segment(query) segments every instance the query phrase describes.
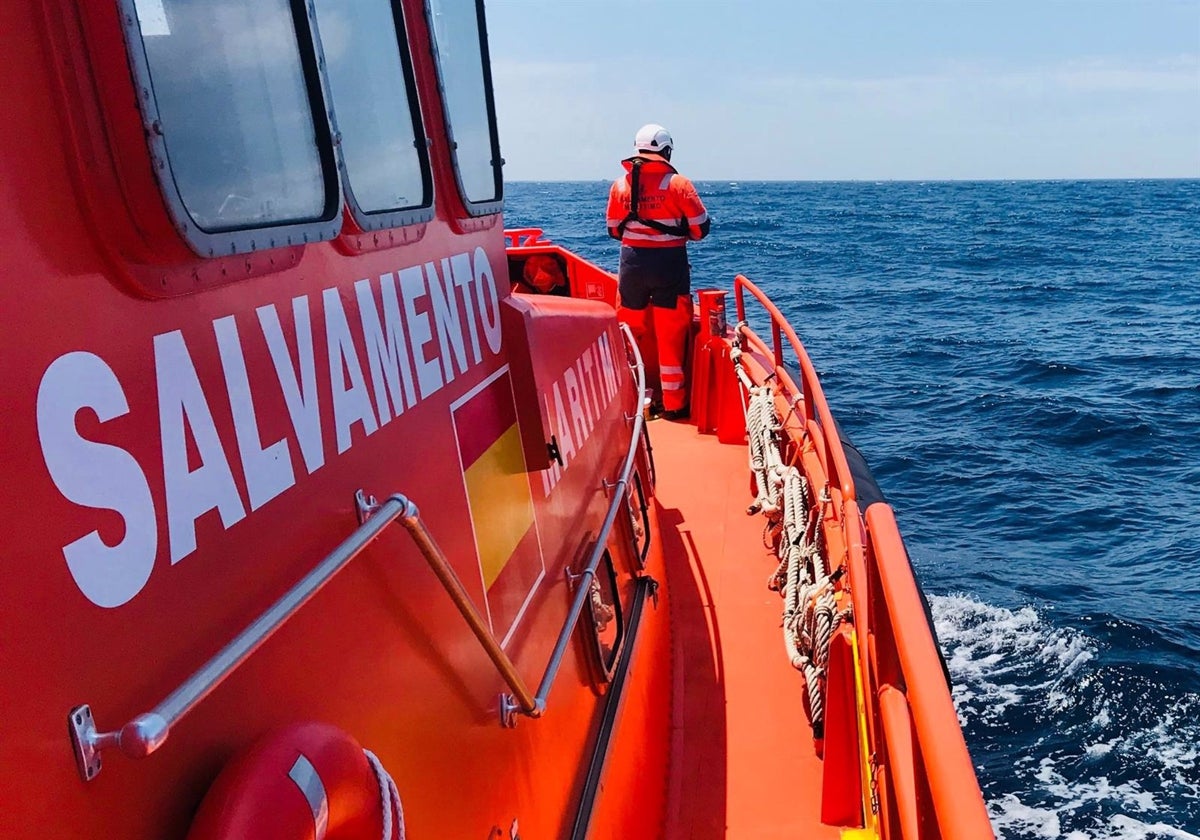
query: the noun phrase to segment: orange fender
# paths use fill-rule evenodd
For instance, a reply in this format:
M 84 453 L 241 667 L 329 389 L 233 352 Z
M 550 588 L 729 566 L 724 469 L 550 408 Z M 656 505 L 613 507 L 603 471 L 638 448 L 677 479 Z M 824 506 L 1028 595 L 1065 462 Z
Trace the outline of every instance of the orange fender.
M 380 780 L 360 745 L 344 731 L 327 724 L 306 721 L 271 732 L 227 765 L 207 793 L 187 835 L 188 840 L 237 840 L 244 837 L 259 840 L 378 840 L 382 835 L 385 819 L 390 818 L 392 837 L 403 838 L 403 818 L 398 799 L 389 794 L 385 813 Z

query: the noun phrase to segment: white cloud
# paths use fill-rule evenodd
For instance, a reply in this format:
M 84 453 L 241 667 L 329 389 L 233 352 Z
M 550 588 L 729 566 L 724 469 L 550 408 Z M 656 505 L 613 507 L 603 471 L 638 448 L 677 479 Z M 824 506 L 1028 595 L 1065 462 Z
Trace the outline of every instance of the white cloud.
M 1134 177 L 1200 176 L 1200 55 L 1189 54 L 1158 61 L 1137 62 L 1100 58 L 1013 69 L 958 62 L 933 73 L 871 78 L 842 78 L 792 74 L 758 75 L 732 69 L 701 85 L 655 84 L 588 62 L 498 62 L 494 68 L 502 142 L 510 179 L 550 179 L 610 177 L 637 126 L 650 120 L 665 124 L 675 133 L 679 166 L 694 178 L 796 178 L 800 179 Z

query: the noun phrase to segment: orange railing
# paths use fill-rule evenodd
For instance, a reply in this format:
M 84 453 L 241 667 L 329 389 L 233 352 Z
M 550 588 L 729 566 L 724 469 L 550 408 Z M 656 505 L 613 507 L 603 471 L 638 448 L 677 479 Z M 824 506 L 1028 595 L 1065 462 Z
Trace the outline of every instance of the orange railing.
M 868 564 L 879 587 L 870 600 L 868 627 L 873 641 L 869 669 L 878 680 L 876 690 L 886 762 L 900 825 L 905 827 L 903 837 L 939 836 L 945 840 L 961 840 L 994 836 L 947 683 L 943 663 L 930 630 L 923 604 L 891 506 L 878 501 L 867 509 Z M 926 825 L 931 817 L 936 823 L 936 834 L 932 826 L 914 835 L 907 828 L 915 824 Z
M 506 246 L 510 248 L 540 246 L 551 244 L 550 240 L 542 238 L 543 232 L 541 228 L 522 228 L 506 229 L 504 233 L 506 238 Z
M 613 274 L 544 237 L 542 228 L 515 228 L 505 230 L 506 250 L 510 260 L 520 260 L 534 254 L 553 254 L 561 257 L 564 263 L 572 297 L 605 302 L 615 307 L 617 303 L 617 279 Z
M 847 678 L 831 669 L 827 696 L 857 697 L 862 732 L 848 737 L 858 748 L 862 779 L 851 784 L 862 793 L 873 784 L 877 801 L 864 797 L 866 823 L 875 826 L 884 838 L 962 840 L 994 836 L 952 699 L 942 661 L 892 509 L 885 502 L 872 503 L 862 517 L 844 448 L 811 360 L 794 331 L 777 307 L 744 275 L 734 279 L 738 320 L 745 323 L 744 292 L 749 291 L 770 317 L 771 345 L 746 325 L 738 330 L 763 372 L 762 383 L 773 377 L 787 402 L 804 407 L 803 429 L 788 428 L 797 447 L 807 432 L 821 464 L 831 485 L 841 490 L 840 516 L 825 522 L 840 534 L 840 546 L 830 546 L 832 567 L 846 562 L 861 689 L 831 682 Z M 798 361 L 800 388 L 785 363 L 783 338 L 787 340 Z M 826 731 L 827 758 L 836 734 Z
M 746 322 L 744 292 L 748 291 L 760 304 L 771 318 L 772 345 L 770 349 L 753 330 L 746 328 L 742 332 L 755 350 L 772 360 L 775 375 L 793 395 L 803 395 L 804 418 L 816 420 L 822 433 L 817 452 L 832 484 L 840 489 L 844 501 L 856 498 L 853 480 L 838 434 L 838 430 L 828 406 L 816 372 L 806 351 L 787 320 L 769 298 L 742 274 L 735 277 L 735 290 L 738 322 Z M 784 362 L 782 336 L 787 338 L 798 360 L 802 388 L 797 386 Z

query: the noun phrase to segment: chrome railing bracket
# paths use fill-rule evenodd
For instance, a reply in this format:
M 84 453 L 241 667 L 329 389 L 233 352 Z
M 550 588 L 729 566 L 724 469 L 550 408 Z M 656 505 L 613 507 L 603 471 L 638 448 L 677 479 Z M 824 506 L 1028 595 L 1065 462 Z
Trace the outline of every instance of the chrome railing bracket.
M 101 750 L 114 746 L 131 758 L 145 757 L 159 748 L 169 735 L 169 723 L 162 715 L 155 713 L 142 714 L 132 720 L 119 730 L 111 732 L 99 732 L 96 728 L 90 706 L 86 704 L 71 709 L 69 716 L 69 727 L 73 750 L 81 780 L 90 781 L 98 775 L 102 767 Z
M 501 693 L 499 697 L 499 713 L 500 725 L 504 728 L 515 728 L 517 724 L 518 718 L 521 708 L 512 695 L 508 693 Z
M 90 707 L 85 704 L 72 709 L 69 715 L 69 727 L 75 759 L 80 776 L 84 781 L 89 781 L 99 773 L 102 765 L 98 736 Z
M 355 492 L 355 501 L 357 520 L 360 525 L 364 524 L 381 506 L 377 499 L 374 495 L 369 495 L 365 494 L 364 490 L 360 489 Z
M 582 585 L 589 583 L 591 578 L 595 578 L 595 570 L 591 568 L 585 568 L 581 573 L 574 573 L 568 566 L 564 570 L 564 575 L 566 579 L 569 591 L 576 591 Z

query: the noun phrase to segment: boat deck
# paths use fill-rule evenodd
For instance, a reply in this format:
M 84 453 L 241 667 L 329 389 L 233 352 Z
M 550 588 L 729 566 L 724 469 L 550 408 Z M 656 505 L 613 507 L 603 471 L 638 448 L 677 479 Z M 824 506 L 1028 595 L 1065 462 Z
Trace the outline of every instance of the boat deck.
M 657 421 L 650 428 L 658 477 L 657 494 L 674 633 L 675 677 L 667 838 L 837 838 L 840 829 L 820 824 L 821 767 L 802 702 L 803 680 L 786 660 L 780 626 L 781 598 L 765 585 L 777 562 L 763 542 L 764 518 L 744 513 L 752 499 L 746 447 L 722 444 L 688 424 Z

